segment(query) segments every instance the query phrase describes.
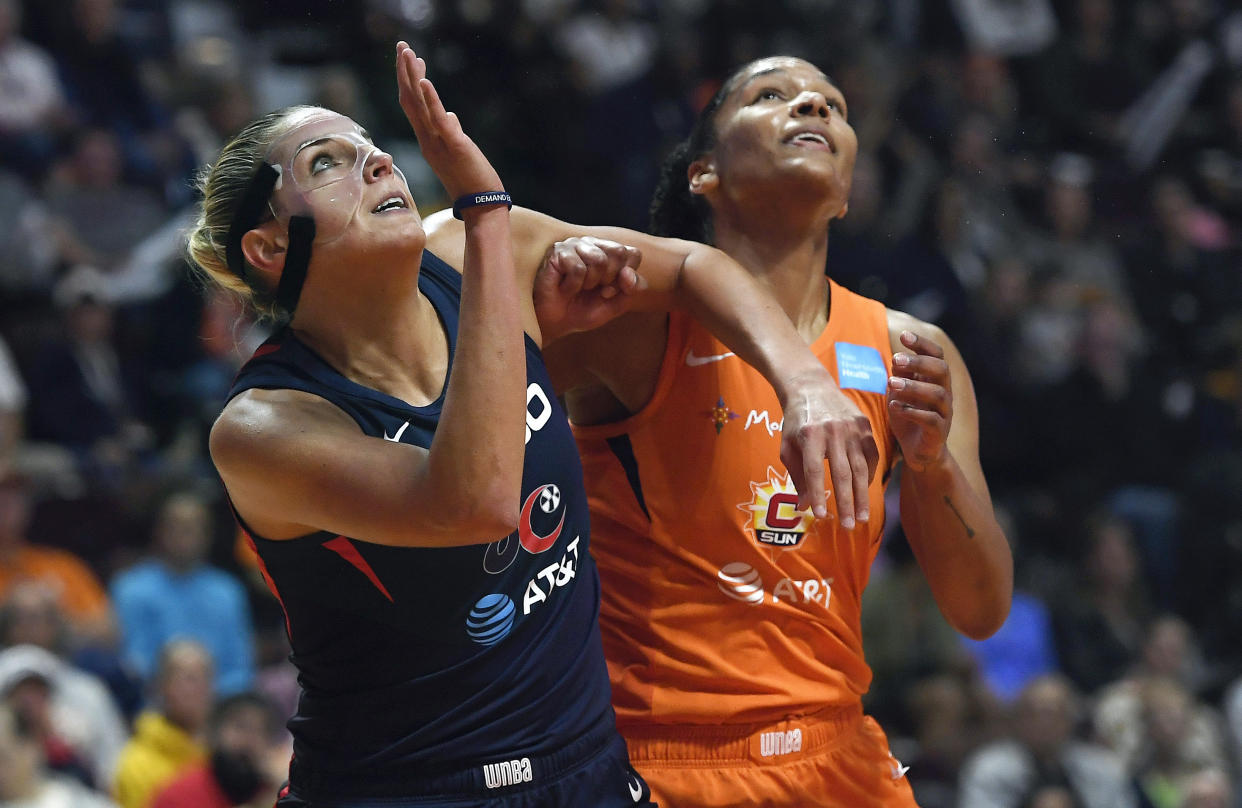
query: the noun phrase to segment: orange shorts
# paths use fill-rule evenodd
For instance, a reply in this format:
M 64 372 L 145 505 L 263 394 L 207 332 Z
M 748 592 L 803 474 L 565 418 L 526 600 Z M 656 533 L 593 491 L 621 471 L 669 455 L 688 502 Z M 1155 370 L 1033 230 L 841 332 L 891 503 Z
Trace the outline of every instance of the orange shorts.
M 863 716 L 860 704 L 770 724 L 729 726 L 622 726 L 632 764 L 651 786 L 653 801 L 666 808 L 918 808 L 903 767 L 890 753 L 885 733 L 873 719 Z

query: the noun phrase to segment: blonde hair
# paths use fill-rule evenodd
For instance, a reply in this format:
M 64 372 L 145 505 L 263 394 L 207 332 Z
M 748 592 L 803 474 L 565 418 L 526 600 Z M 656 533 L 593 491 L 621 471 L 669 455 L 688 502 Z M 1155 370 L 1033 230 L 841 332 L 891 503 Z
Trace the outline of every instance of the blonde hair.
M 273 290 L 260 285 L 258 271 L 247 260 L 243 269 L 245 279 L 239 277 L 227 266 L 226 247 L 230 228 L 238 205 L 261 163 L 271 143 L 282 133 L 287 119 L 294 114 L 314 107 L 292 106 L 267 113 L 248 124 L 225 145 L 215 163 L 199 171 L 194 183 L 201 196 L 197 221 L 187 237 L 187 251 L 192 265 L 203 280 L 237 295 L 264 319 L 281 320 L 289 314 L 275 303 Z

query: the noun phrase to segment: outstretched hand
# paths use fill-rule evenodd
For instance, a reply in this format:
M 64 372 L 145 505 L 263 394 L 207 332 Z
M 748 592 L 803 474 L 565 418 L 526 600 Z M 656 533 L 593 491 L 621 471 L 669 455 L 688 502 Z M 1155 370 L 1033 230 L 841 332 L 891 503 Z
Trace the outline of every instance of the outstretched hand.
M 953 417 L 953 407 L 950 371 L 941 345 L 926 337 L 905 330 L 900 336 L 901 342 L 914 353 L 900 352 L 893 355 L 893 376 L 888 385 L 888 400 L 890 427 L 901 449 L 906 466 L 917 472 L 943 460 L 947 452 L 947 440 Z
M 869 420 L 851 399 L 842 392 L 825 369 L 821 374 L 795 382 L 782 401 L 784 415 L 780 456 L 798 490 L 798 506 L 800 510 L 809 508 L 818 519 L 827 516 L 826 498 L 835 494 L 837 514 L 841 527 L 852 530 L 858 521 L 867 522 L 870 516 L 868 488 L 878 466 L 879 453 Z M 832 481 L 832 490 L 825 490 L 824 462 L 826 458 Z
M 426 78 L 426 63 L 402 40 L 396 44 L 396 67 L 400 104 L 417 137 L 422 156 L 437 175 L 452 200 L 476 192 L 504 190 L 498 174 L 479 148 L 464 132 L 456 114 L 446 111 L 432 82 Z
M 604 324 L 626 310 L 629 296 L 646 288 L 646 281 L 637 271 L 642 259 L 641 251 L 634 247 L 595 237 L 575 237 L 555 243 L 549 251 L 535 279 L 534 288 L 535 309 L 545 345 L 568 333 L 590 330 Z

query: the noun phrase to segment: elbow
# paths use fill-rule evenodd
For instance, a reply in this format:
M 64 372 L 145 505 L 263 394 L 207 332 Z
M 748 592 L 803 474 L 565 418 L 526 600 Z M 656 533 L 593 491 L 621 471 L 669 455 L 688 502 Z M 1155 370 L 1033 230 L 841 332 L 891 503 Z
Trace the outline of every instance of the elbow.
M 955 616 L 951 622 L 956 630 L 970 639 L 977 641 L 986 640 L 1000 630 L 1008 618 L 1011 602 L 1011 590 L 1006 589 L 978 599 L 969 610 Z
M 470 502 L 462 503 L 456 510 L 454 532 L 467 537 L 484 537 L 481 541 L 491 541 L 510 534 L 518 529 L 519 509 L 511 498 L 481 497 Z

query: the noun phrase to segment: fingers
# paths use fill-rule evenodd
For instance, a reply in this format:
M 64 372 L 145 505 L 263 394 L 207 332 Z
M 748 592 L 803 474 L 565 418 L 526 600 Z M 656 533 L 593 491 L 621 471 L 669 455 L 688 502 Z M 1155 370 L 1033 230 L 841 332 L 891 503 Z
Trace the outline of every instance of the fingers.
M 900 339 L 903 344 L 920 354 L 930 356 L 939 359 L 943 359 L 944 355 L 943 348 L 936 342 L 924 336 L 919 335 L 909 330 L 905 330 L 900 334 Z
M 841 527 L 848 530 L 855 528 L 855 502 L 857 491 L 854 471 L 850 458 L 850 452 L 843 438 L 834 440 L 829 453 L 829 467 L 837 499 L 836 506 L 837 514 Z M 861 501 L 866 503 L 866 481 L 862 482 L 863 497 Z
M 569 294 L 600 288 L 600 295 L 608 300 L 620 293 L 628 294 L 645 287 L 634 269 L 641 261 L 641 252 L 633 247 L 605 240 L 585 237 L 568 239 L 553 245 L 552 255 L 562 276 L 560 287 L 562 292 Z
M 807 451 L 807 447 L 799 444 L 797 437 L 791 433 L 782 437 L 780 457 L 798 494 L 798 510 L 803 511 L 810 510 L 818 519 L 827 516 L 826 498 L 827 494 L 824 486 L 823 449 Z
M 913 408 L 932 411 L 948 420 L 952 413 L 952 397 L 950 391 L 940 384 L 895 376 L 889 379 L 888 388 L 889 406 L 899 409 Z
M 904 352 L 898 352 L 893 355 L 893 371 L 894 375 L 912 379 L 917 379 L 941 384 L 946 386 L 949 384 L 950 374 L 948 364 L 943 359 L 926 355 L 909 354 Z

